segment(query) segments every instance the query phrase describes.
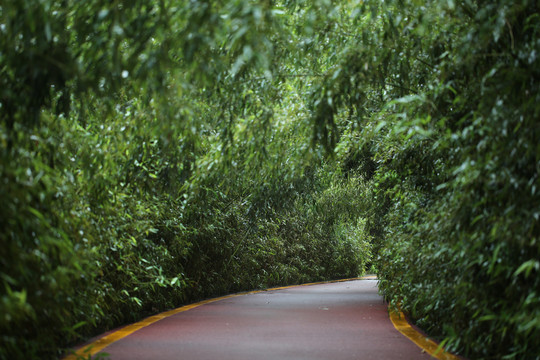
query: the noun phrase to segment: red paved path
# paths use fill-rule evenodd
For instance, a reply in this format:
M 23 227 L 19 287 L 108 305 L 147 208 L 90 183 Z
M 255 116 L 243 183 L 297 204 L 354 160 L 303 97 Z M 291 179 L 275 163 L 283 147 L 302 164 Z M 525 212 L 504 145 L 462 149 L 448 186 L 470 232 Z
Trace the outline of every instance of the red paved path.
M 395 329 L 389 319 L 386 305 L 378 294 L 376 280 L 358 280 L 343 282 L 303 286 L 244 295 L 209 303 L 164 319 L 141 329 L 105 348 L 104 352 L 109 353 L 111 360 L 163 359 L 188 360 L 299 359 L 311 360 L 318 359 L 332 360 L 347 359 L 428 359 L 432 358 Z

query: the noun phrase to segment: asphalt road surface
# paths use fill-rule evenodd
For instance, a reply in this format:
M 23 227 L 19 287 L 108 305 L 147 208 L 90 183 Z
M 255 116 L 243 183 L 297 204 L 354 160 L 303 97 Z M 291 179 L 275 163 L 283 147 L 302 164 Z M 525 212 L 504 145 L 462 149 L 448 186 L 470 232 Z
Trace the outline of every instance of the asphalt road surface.
M 327 360 L 354 359 L 432 359 L 427 353 L 395 329 L 389 318 L 387 306 L 377 293 L 377 280 L 354 280 L 350 281 L 300 286 L 260 292 L 227 298 L 201 305 L 164 318 L 140 329 L 107 346 L 101 351 L 109 354 L 111 360 L 163 359 L 186 360 L 274 360 L 281 359 L 308 360 L 323 359 Z

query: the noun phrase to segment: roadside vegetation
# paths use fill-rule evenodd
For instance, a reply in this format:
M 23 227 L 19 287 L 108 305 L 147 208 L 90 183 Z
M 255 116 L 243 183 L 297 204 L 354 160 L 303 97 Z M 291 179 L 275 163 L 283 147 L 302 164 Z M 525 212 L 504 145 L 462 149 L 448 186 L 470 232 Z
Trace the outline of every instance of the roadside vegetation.
M 540 345 L 540 196 L 538 175 L 540 171 L 540 15 L 536 1 L 497 0 L 487 3 L 472 0 L 304 1 L 255 2 L 246 0 L 198 1 L 7 0 L 0 4 L 0 295 L 0 359 L 56 359 L 67 347 L 97 333 L 197 299 L 257 288 L 358 276 L 368 270 L 378 272 L 381 292 L 394 305 L 400 305 L 420 327 L 441 340 L 450 349 L 473 359 L 540 359 Z

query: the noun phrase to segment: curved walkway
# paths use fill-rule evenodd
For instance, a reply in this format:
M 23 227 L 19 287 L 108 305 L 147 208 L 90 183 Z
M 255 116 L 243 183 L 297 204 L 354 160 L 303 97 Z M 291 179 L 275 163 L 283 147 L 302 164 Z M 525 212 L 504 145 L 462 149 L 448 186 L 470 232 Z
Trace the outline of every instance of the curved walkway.
M 429 353 L 436 351 L 436 345 L 427 346 L 424 338 L 394 313 L 389 319 L 387 306 L 378 294 L 376 281 L 373 276 L 360 279 L 327 283 L 309 284 L 227 296 L 190 305 L 157 315 L 109 334 L 92 343 L 90 353 L 108 353 L 111 360 L 164 359 L 200 360 L 287 359 L 330 359 L 334 360 L 345 359 L 433 359 Z M 438 359 L 457 359 L 449 354 L 437 354 Z M 77 351 L 78 356 L 84 354 L 84 348 Z M 74 355 L 65 359 L 76 359 Z

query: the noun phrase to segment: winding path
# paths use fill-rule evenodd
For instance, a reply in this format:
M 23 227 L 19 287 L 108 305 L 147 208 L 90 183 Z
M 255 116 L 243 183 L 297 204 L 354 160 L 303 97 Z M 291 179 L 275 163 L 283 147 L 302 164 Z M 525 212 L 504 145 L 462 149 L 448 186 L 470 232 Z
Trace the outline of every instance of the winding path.
M 399 326 L 408 327 L 402 323 L 394 325 L 389 317 L 387 306 L 377 291 L 377 282 L 372 276 L 356 280 L 278 288 L 264 291 L 233 295 L 201 302 L 154 316 L 107 335 L 92 343 L 93 347 L 92 354 L 102 351 L 108 353 L 111 360 L 164 359 L 198 360 L 289 359 L 324 360 L 355 359 L 431 359 L 428 348 L 422 348 L 398 331 Z M 444 355 L 441 359 L 456 358 L 449 355 Z

